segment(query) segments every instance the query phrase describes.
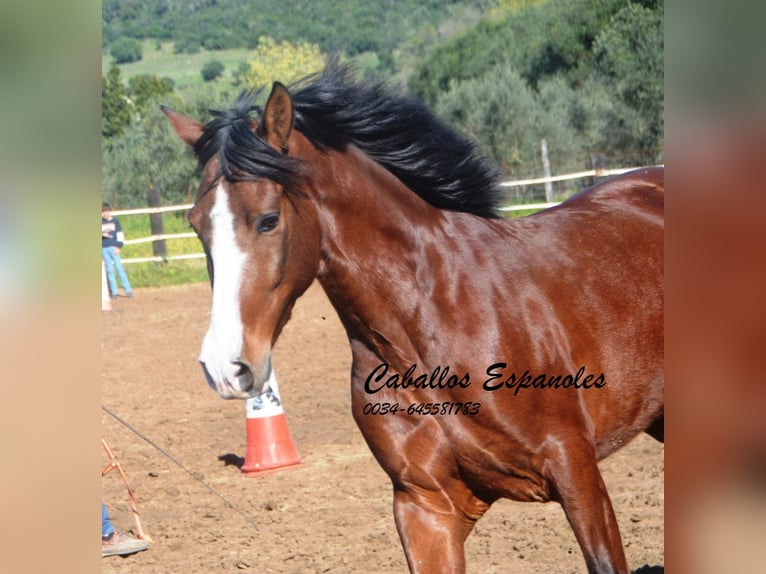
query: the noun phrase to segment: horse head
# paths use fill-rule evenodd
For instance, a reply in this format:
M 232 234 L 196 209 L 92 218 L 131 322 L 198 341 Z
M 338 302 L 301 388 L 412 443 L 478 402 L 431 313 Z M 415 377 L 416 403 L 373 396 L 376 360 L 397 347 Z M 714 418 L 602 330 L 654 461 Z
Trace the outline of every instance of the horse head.
M 205 125 L 167 108 L 163 109 L 177 135 L 193 148 L 203 170 L 196 202 L 189 214 L 189 221 L 204 245 L 212 289 L 212 303 L 209 327 L 204 338 L 199 359 L 209 385 L 225 399 L 245 399 L 259 394 L 271 373 L 272 346 L 289 317 L 294 302 L 312 282 L 318 267 L 318 249 L 311 219 L 300 212 L 300 162 L 289 155 L 294 116 L 292 100 L 284 85 L 275 83 L 261 118 L 253 119 L 250 113 L 259 109 L 252 105 L 257 93 L 241 98 L 236 107 L 228 112 L 214 112 L 214 119 Z

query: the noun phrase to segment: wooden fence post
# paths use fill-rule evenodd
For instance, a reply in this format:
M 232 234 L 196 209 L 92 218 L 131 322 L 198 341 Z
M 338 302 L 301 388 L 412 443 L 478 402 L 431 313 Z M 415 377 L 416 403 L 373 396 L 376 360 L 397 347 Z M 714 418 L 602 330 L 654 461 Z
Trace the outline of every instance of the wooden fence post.
M 544 137 L 541 141 L 541 152 L 545 178 L 551 178 L 551 173 L 548 153 L 547 142 Z M 552 184 L 550 181 L 545 181 L 545 201 L 548 203 L 552 202 L 553 193 Z
M 164 235 L 164 226 L 162 213 L 153 213 L 149 215 L 151 231 L 151 235 Z M 152 247 L 153 255 L 165 258 L 167 255 L 166 243 L 164 239 L 152 241 Z M 149 207 L 160 207 L 160 202 L 159 192 L 155 187 L 150 187 L 147 192 L 147 201 Z

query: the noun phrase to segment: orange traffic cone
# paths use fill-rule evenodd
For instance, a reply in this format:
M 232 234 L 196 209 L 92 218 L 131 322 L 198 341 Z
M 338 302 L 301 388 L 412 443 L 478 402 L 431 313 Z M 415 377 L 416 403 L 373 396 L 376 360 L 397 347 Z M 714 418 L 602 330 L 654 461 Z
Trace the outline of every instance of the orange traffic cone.
M 104 263 L 102 258 L 102 282 L 101 286 L 102 296 L 102 311 L 112 311 L 111 297 L 107 283 Z
M 277 382 L 273 370 L 261 394 L 246 401 L 247 432 L 245 461 L 241 469 L 244 476 L 253 477 L 298 466 L 302 464 L 291 439 L 278 390 Z

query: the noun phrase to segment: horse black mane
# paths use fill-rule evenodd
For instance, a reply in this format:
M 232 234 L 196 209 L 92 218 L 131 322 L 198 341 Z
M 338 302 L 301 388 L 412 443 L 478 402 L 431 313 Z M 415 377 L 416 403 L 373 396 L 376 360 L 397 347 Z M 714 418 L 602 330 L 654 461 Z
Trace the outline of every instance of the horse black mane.
M 302 133 L 320 150 L 343 150 L 350 145 L 354 145 L 397 177 L 408 187 L 435 207 L 493 217 L 497 216 L 496 208 L 500 198 L 499 171 L 478 153 L 476 145 L 439 119 L 415 98 L 394 95 L 383 82 L 366 84 L 354 79 L 350 67 L 331 64 L 323 72 L 304 81 L 291 89 L 295 110 L 295 128 Z M 231 110 L 213 113 L 215 118 L 205 126 L 205 131 L 195 147 L 200 164 L 204 165 L 215 156 L 219 158 L 219 175 L 231 180 L 268 178 L 277 182 L 290 191 L 297 192 L 302 171 L 299 162 L 273 149 L 252 131 L 250 114 L 261 110 L 253 104 L 261 92 L 257 91 L 242 95 Z
M 204 168 L 214 157 L 218 159 L 217 171 L 213 178 L 211 184 L 223 177 L 230 181 L 269 179 L 278 183 L 290 192 L 297 193 L 298 175 L 300 171 L 300 162 L 274 150 L 267 142 L 254 133 L 251 115 L 261 113 L 260 107 L 254 104 L 263 90 L 262 89 L 242 93 L 231 109 L 223 111 L 209 110 L 214 118 L 204 126 L 203 133 L 193 147 L 200 166 Z

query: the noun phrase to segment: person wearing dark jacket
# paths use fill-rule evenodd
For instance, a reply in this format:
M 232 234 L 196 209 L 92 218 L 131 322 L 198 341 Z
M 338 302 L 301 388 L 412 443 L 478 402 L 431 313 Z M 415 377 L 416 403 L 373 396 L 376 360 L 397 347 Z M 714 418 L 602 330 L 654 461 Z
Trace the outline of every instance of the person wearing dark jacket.
M 119 276 L 121 284 L 128 298 L 133 298 L 132 289 L 120 257 L 120 250 L 123 245 L 124 239 L 124 234 L 117 218 L 112 216 L 110 212 L 110 205 L 107 203 L 102 203 L 102 256 L 105 266 L 110 293 L 112 298 L 116 300 L 118 293 L 118 287 L 115 275 L 115 269 Z

